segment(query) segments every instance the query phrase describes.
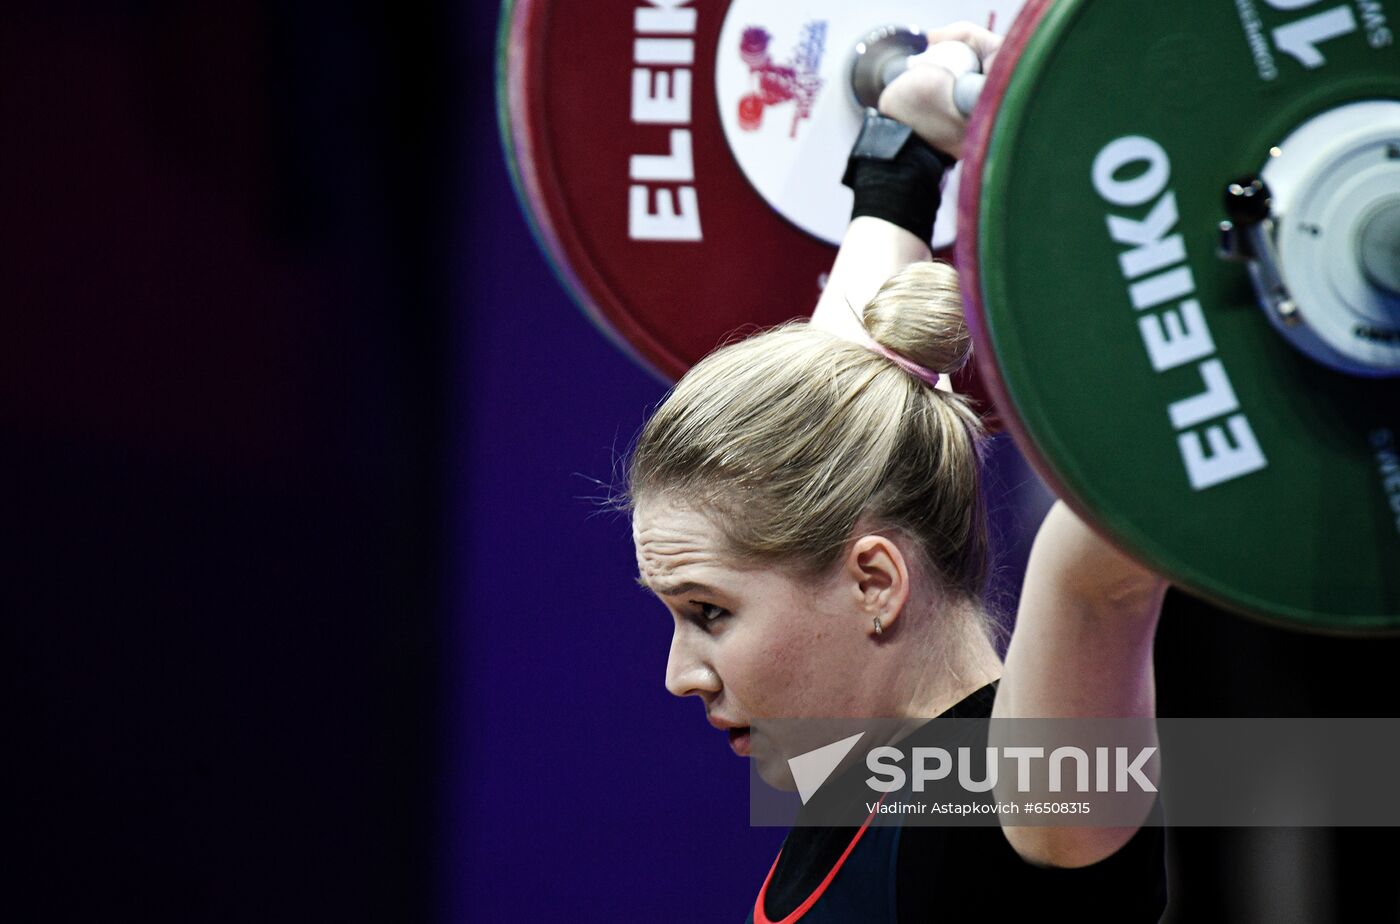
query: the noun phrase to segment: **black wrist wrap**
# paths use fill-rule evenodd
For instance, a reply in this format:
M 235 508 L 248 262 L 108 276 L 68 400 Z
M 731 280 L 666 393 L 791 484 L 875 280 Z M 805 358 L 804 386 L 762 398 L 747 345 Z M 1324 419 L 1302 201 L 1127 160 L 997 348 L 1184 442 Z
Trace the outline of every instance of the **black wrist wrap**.
M 905 229 L 926 242 L 932 237 L 934 221 L 940 202 L 940 183 L 945 172 L 955 161 L 930 147 L 907 126 L 870 109 L 850 156 L 843 181 L 854 193 L 852 218 L 867 216 L 882 219 Z

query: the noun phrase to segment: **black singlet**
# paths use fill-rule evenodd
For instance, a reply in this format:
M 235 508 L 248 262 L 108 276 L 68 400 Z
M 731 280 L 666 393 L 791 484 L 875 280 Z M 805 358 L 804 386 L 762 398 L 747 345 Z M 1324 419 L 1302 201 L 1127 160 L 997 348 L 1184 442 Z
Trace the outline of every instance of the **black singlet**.
M 1130 924 L 1159 921 L 1167 900 L 1163 829 L 1160 824 L 1160 803 L 1149 821 L 1115 854 L 1091 866 L 1073 869 L 1043 869 L 1021 859 L 998 826 L 818 828 L 791 828 L 749 914 L 748 924 L 865 924 L 907 924 L 937 921 L 1033 921 L 1070 916 L 1077 920 Z M 989 718 L 997 684 L 993 682 L 971 694 L 939 717 Z

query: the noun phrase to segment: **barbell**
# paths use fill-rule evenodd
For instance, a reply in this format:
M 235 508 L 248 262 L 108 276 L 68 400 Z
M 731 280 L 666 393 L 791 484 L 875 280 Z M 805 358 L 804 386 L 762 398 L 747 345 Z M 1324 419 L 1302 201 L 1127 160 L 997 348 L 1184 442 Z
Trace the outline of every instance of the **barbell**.
M 587 312 L 632 355 L 672 379 L 734 331 L 777 323 L 810 310 L 849 216 L 850 194 L 839 182 L 866 101 L 921 49 L 919 26 L 964 19 L 1010 30 L 973 113 L 960 176 L 950 178 L 933 244 L 959 267 L 978 363 L 955 383 L 1003 422 L 1050 486 L 1115 542 L 1182 587 L 1239 612 L 1314 631 L 1365 633 L 1400 628 L 1400 52 L 1393 30 L 1400 0 L 1251 0 L 1147 4 L 1132 0 L 913 3 L 902 0 L 794 5 L 735 0 L 722 9 L 699 8 L 689 0 L 612 0 L 591 4 L 517 0 L 504 11 L 500 65 L 505 137 L 521 198 L 552 264 Z

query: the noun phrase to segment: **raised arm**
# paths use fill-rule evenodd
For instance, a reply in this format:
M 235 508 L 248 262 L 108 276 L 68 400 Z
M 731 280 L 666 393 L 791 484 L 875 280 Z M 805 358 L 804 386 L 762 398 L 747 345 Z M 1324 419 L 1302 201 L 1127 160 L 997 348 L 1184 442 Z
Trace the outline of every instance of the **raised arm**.
M 911 214 L 902 214 L 892 220 L 871 216 L 882 209 L 876 207 L 853 219 L 846 232 L 821 297 L 812 316 L 812 325 L 857 340 L 862 334 L 858 313 L 885 281 L 909 264 L 932 259 L 926 237 L 909 230 L 921 223 Z M 911 127 L 930 147 L 955 157 L 959 153 L 965 124 L 953 102 L 953 75 L 935 64 L 920 67 L 917 56 L 911 63 L 911 72 L 892 82 L 880 98 L 880 112 Z M 970 24 L 960 24 L 929 33 L 930 44 L 946 39 L 969 42 L 985 59 L 994 55 L 1000 39 Z M 888 188 L 880 192 L 878 176 L 875 195 L 868 201 L 891 203 Z M 857 213 L 862 212 L 862 193 L 870 190 L 857 178 Z M 928 188 L 928 208 L 937 203 L 937 183 Z M 920 216 L 931 225 L 932 211 Z M 895 205 L 909 201 L 907 195 L 900 195 Z M 911 184 L 910 188 L 924 189 L 923 184 Z M 943 170 L 938 165 L 934 180 Z
M 1036 536 L 1023 585 L 1016 623 L 993 709 L 993 718 L 1154 717 L 1155 689 L 1152 652 L 1155 631 L 1167 582 L 1114 549 L 1062 502 L 1055 503 Z M 1138 826 L 1113 828 L 1004 826 L 1009 841 L 1023 858 L 1043 865 L 1077 867 L 1094 863 L 1114 853 L 1136 833 Z M 1154 800 L 1144 793 L 1141 810 L 1145 819 Z M 1146 768 L 1146 776 L 1156 781 L 1157 767 L 1155 760 Z
M 1005 672 L 996 703 L 995 714 L 1016 717 L 1146 717 L 1155 715 L 1152 655 L 1153 640 L 1167 582 L 1118 551 L 1083 522 L 1063 501 L 1055 502 L 1036 535 L 1024 581 L 1015 631 L 1006 655 Z
M 848 339 L 858 338 L 862 330 L 857 315 L 887 279 L 910 264 L 931 259 L 929 246 L 909 231 L 879 218 L 863 216 L 853 219 L 844 236 L 824 289 L 811 319 L 813 325 Z
M 836 334 L 860 334 L 855 314 L 890 276 L 911 263 L 932 259 L 927 241 L 895 224 L 878 218 L 864 216 L 853 219 L 847 230 L 822 295 L 813 314 L 812 323 Z M 955 158 L 960 156 L 966 123 L 953 101 L 954 76 L 938 64 L 922 63 L 916 55 L 907 73 L 892 81 L 879 98 L 879 112 L 908 125 L 930 146 Z M 942 41 L 961 41 L 971 46 L 983 61 L 984 70 L 990 67 L 1001 44 L 1001 38 L 971 23 L 959 23 L 927 33 L 930 46 Z
M 1156 713 L 1151 650 L 1166 582 L 1116 550 L 1061 502 L 1055 504 L 1037 534 L 1025 578 L 1018 615 L 993 710 L 994 718 L 1151 717 Z M 874 218 L 853 221 L 813 320 L 838 334 L 855 321 L 845 301 L 859 308 L 889 275 L 911 262 L 929 257 L 927 248 L 914 235 Z M 930 146 L 959 157 L 967 125 L 953 103 L 953 74 L 935 65 L 920 67 L 917 61 L 880 96 L 880 112 L 912 127 Z M 1101 861 L 1124 845 L 1139 828 L 1037 827 L 1007 825 L 1002 829 L 1021 857 L 1041 865 L 1077 867 Z M 972 23 L 960 23 L 929 33 L 930 44 L 948 39 L 971 45 L 990 69 L 1001 39 Z M 1149 794 L 1142 799 L 1142 815 L 1145 819 L 1153 800 Z M 1155 779 L 1156 762 L 1147 766 L 1147 775 Z

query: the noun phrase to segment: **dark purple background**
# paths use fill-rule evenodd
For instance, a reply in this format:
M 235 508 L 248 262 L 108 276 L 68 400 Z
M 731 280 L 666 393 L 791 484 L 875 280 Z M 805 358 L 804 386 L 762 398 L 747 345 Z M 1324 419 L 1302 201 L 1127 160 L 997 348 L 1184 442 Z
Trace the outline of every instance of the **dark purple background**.
M 455 420 L 469 420 L 452 455 L 454 528 L 449 545 L 449 652 L 455 660 L 448 701 L 450 850 L 443 854 L 448 920 L 550 919 L 687 921 L 742 920 L 782 833 L 747 829 L 747 770 L 720 732 L 707 725 L 700 701 L 675 699 L 662 686 L 672 621 L 663 606 L 638 587 L 628 522 L 605 507 L 622 454 L 665 386 L 622 356 L 572 303 L 526 228 L 499 153 L 494 112 L 480 95 L 468 116 L 473 155 L 466 186 L 469 220 L 460 246 Z M 485 91 L 491 76 L 478 57 L 490 54 L 489 20 L 473 28 L 472 87 Z
M 528 236 L 501 159 L 492 100 L 496 11 L 490 4 L 230 3 L 215 10 L 176 3 L 30 3 L 0 12 L 0 228 L 0 502 L 7 540 L 0 575 L 9 710 L 5 921 L 740 921 L 772 859 L 779 833 L 746 827 L 744 769 L 693 702 L 663 692 L 668 617 L 636 587 L 626 522 L 595 504 L 661 385 L 622 358 L 570 303 Z M 1324 639 L 1276 632 L 1173 596 L 1157 644 L 1162 713 L 1170 715 L 1394 715 L 1393 642 Z M 1396 888 L 1380 833 L 1172 831 L 1174 921 L 1396 920 Z

